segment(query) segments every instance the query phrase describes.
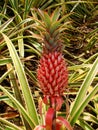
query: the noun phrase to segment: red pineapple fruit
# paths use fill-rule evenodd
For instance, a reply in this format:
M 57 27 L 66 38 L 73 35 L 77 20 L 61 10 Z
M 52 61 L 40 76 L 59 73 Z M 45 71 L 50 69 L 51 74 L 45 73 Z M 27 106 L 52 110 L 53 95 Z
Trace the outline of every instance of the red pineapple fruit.
M 68 72 L 66 68 L 65 60 L 63 58 L 62 54 L 56 51 L 55 52 L 51 52 L 47 54 L 44 54 L 40 60 L 40 63 L 37 71 L 39 84 L 40 84 L 42 91 L 44 94 L 45 95 L 57 96 L 62 95 L 65 89 L 66 84 L 67 86 L 68 76 Z
M 51 16 L 47 15 L 49 14 L 40 10 L 39 9 L 38 13 L 40 17 L 40 20 L 37 19 L 37 26 L 33 27 L 39 31 L 39 35 L 34 34 L 34 37 L 39 38 L 41 43 L 43 43 L 43 51 L 42 56 L 39 62 L 39 65 L 37 71 L 37 77 L 39 85 L 40 88 L 44 95 L 44 102 L 47 103 L 48 103 L 49 100 L 52 107 L 56 107 L 57 110 L 60 109 L 63 101 L 62 98 L 63 93 L 67 87 L 68 81 L 68 73 L 65 61 L 64 57 L 63 59 L 62 50 L 63 45 L 62 42 L 63 42 L 62 37 L 63 34 L 62 31 L 64 29 L 64 25 L 61 24 L 62 20 L 64 20 L 64 18 L 59 19 L 60 13 L 58 9 L 56 10 L 55 10 Z

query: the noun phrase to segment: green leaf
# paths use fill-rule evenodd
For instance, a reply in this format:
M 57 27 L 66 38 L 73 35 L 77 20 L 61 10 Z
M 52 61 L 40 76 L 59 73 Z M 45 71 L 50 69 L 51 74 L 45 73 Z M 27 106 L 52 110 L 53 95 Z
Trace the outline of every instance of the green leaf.
M 8 96 L 2 95 L 4 96 L 0 96 L 0 101 L 4 101 L 9 100 Z
M 37 80 L 34 74 L 32 73 L 31 72 L 26 66 L 25 69 L 25 70 L 30 78 L 31 78 L 34 84 L 37 85 Z
M 25 74 L 23 66 L 14 47 L 12 43 L 8 37 L 4 34 L 2 34 L 5 40 L 9 50 L 10 54 L 11 57 L 16 71 L 18 78 L 20 84 L 24 99 L 26 106 L 27 111 L 31 118 L 34 119 L 36 124 L 39 124 L 38 117 L 34 101 L 32 96 L 28 82 Z
M 27 16 L 27 15 L 29 12 L 31 8 L 32 4 L 34 0 L 25 0 L 25 4 L 23 5 L 25 5 L 24 12 L 24 20 Z
M 58 20 L 58 19 L 60 15 L 60 9 L 58 8 L 56 8 L 51 17 L 52 23 Z
M 50 16 L 45 12 L 44 13 L 44 21 L 46 25 L 47 28 L 50 28 L 51 22 Z
M 0 123 L 3 123 L 7 125 L 8 126 L 10 126 L 11 130 L 24 130 L 22 129 L 10 122 L 0 117 Z M 7 128 L 7 130 L 8 130 L 8 129 Z
M 82 112 L 83 110 L 91 99 L 97 92 L 98 90 L 98 84 L 97 84 L 92 91 L 92 92 L 87 95 L 85 99 L 82 103 L 83 104 L 80 104 L 77 110 L 78 111 L 75 111 L 73 116 L 72 117 L 71 124 L 73 125 L 76 121 Z M 98 124 L 98 119 L 97 122 Z
M 59 22 L 60 24 L 62 22 L 71 15 L 74 13 L 69 13 L 67 14 L 60 19 Z
M 81 86 L 81 87 L 77 95 L 73 105 L 70 112 L 70 119 L 69 119 L 72 125 L 74 124 L 81 113 L 85 106 L 85 104 L 86 104 L 91 100 L 93 92 L 95 94 L 96 91 L 98 91 L 98 86 L 97 88 L 95 87 L 93 91 L 89 94 L 92 94 L 87 96 L 89 97 L 86 97 L 87 90 L 91 84 L 96 75 L 98 71 L 98 56 L 97 58 L 93 64 L 93 65 L 89 71 L 82 85 Z
M 91 114 L 88 112 L 83 112 L 83 113 L 80 118 L 84 119 L 86 121 L 90 120 L 88 121 L 96 124 L 98 124 L 98 120 L 96 116 L 93 115 L 95 114 Z
M 8 25 L 12 22 L 14 18 L 10 18 L 10 19 L 0 26 L 0 32 L 3 32 L 6 27 L 8 27 Z
M 22 57 L 23 59 L 24 55 L 24 43 L 23 38 L 19 39 L 18 40 L 18 44 L 20 57 Z M 22 32 L 19 36 L 23 37 L 23 36 Z
M 91 126 L 91 125 L 87 123 L 84 119 L 79 119 L 76 123 L 84 129 L 82 130 L 94 130 Z
M 42 6 L 41 7 L 40 9 L 44 10 L 45 9 L 52 4 L 53 0 L 48 0 L 50 1 L 45 0 L 41 0 L 43 1 L 40 0 L 42 2 L 40 2 L 41 4 Z M 42 4 L 43 2 L 45 4 L 42 5 Z M 38 2 L 39 4 L 39 2 L 40 1 L 38 0 Z
M 17 0 L 13 1 L 14 0 L 9 0 L 10 3 L 13 8 L 17 11 L 18 11 L 18 6 L 19 2 Z
M 20 102 L 16 100 L 5 88 L 0 85 L 0 89 L 6 94 L 15 105 L 19 111 L 24 117 L 33 129 L 36 125 L 35 122 L 35 121 L 36 120 L 30 117 L 30 116 L 26 111 L 23 106 L 19 103 Z M 9 123 L 11 122 L 7 122 L 7 125 Z M 2 121 L 1 117 L 0 120 Z M 3 120 L 5 121 L 7 120 Z M 5 122 L 5 123 L 6 123 L 6 122 Z
M 48 15 L 49 14 L 40 10 L 38 10 L 39 12 L 40 17 L 41 17 L 45 24 L 48 30 L 50 28 L 51 22 L 50 16 Z
M 12 73 L 10 72 L 14 69 L 12 68 L 11 68 L 3 74 L 0 78 L 0 83 L 10 74 L 8 73 Z
M 50 30 L 50 34 L 54 33 L 54 31 L 58 29 L 60 26 L 60 24 L 57 20 L 55 23 L 54 21 L 51 25 Z
M 4 59 L 0 59 L 0 66 L 2 66 L 12 62 L 11 58 L 2 58 Z

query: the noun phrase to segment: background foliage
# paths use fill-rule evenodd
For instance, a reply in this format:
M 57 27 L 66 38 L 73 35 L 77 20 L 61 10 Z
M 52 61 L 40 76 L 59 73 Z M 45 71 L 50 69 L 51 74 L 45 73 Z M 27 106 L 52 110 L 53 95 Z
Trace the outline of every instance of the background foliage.
M 94 130 L 98 128 L 98 4 L 97 0 L 89 0 L 85 1 L 81 0 L 76 1 L 68 0 L 7 0 L 0 1 L 0 85 L 0 122 L 0 129 L 10 130 L 33 129 L 39 124 L 41 124 L 44 122 L 44 113 L 42 118 L 41 119 L 38 110 L 38 102 L 41 100 L 42 94 L 39 89 L 37 84 L 36 73 L 37 66 L 42 52 L 42 47 L 38 40 L 32 37 L 33 33 L 39 33 L 33 29 L 34 23 L 38 22 L 33 18 L 38 16 L 36 10 L 40 9 L 47 12 L 51 15 L 51 14 L 56 8 L 60 8 L 60 17 L 67 16 L 64 22 L 66 23 L 66 28 L 64 32 L 64 48 L 63 53 L 66 60 L 68 64 L 69 76 L 69 87 L 67 92 L 65 92 L 65 101 L 60 112 L 57 114 L 63 116 L 68 119 L 71 124 L 75 130 Z M 47 107 L 43 104 L 42 110 L 45 114 Z

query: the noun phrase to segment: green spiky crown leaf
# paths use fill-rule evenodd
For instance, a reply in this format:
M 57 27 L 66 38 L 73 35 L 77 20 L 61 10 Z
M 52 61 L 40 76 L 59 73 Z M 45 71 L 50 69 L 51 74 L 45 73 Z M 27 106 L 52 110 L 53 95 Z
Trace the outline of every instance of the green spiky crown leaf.
M 38 31 L 39 34 L 37 34 L 33 33 L 33 37 L 39 39 L 39 42 L 42 43 L 43 43 L 43 49 L 44 53 L 52 52 L 56 51 L 60 51 L 58 52 L 62 51 L 63 43 L 62 45 L 63 41 L 62 39 L 63 33 L 63 32 L 66 28 L 66 26 L 68 23 L 69 22 L 64 23 L 64 19 L 70 15 L 68 14 L 64 16 L 65 17 L 60 18 L 60 9 L 57 8 L 52 14 L 51 17 L 48 13 L 41 10 L 37 10 L 38 17 L 37 18 L 34 14 L 34 18 L 36 22 L 37 23 L 33 24 L 33 28 Z M 63 21 L 63 25 L 62 23 Z

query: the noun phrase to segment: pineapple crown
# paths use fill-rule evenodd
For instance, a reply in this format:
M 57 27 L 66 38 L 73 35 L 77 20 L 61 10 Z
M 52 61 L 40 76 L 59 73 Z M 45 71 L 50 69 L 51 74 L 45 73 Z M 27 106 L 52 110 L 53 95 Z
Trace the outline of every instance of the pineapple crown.
M 36 17 L 33 13 L 34 20 L 35 18 L 36 23 L 33 24 L 33 28 L 38 31 L 38 34 L 33 33 L 33 37 L 39 40 L 39 42 L 43 44 L 43 49 L 44 53 L 47 53 L 56 51 L 61 52 L 63 47 L 63 38 L 62 38 L 64 33 L 63 32 L 66 28 L 66 27 L 69 22 L 64 22 L 64 20 L 70 15 L 68 14 L 66 15 L 61 18 L 60 11 L 60 10 L 58 7 L 51 15 L 51 17 L 48 13 L 38 9 L 37 12 L 38 15 Z M 62 23 L 63 21 L 63 25 Z

